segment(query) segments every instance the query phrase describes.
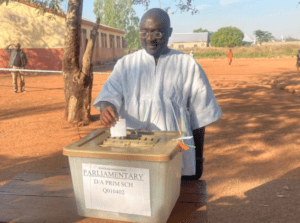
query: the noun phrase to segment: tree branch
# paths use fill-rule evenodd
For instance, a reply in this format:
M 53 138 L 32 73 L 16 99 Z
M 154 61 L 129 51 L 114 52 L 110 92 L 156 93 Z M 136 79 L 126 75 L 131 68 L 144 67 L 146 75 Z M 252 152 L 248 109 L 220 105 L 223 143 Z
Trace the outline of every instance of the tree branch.
M 97 35 L 98 34 L 98 30 L 100 23 L 100 18 L 98 18 L 92 30 L 90 39 L 89 40 L 87 45 L 86 50 L 83 57 L 83 61 L 82 74 L 84 75 L 88 75 L 89 73 L 90 68 L 92 61 L 93 52 Z

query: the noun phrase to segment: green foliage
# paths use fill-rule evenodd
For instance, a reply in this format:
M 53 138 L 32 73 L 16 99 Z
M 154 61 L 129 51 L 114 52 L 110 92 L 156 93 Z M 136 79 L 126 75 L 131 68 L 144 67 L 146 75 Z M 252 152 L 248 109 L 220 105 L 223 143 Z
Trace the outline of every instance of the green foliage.
M 48 12 L 49 8 L 54 14 L 59 13 L 65 14 L 60 4 L 66 0 L 24 0 L 27 1 L 29 3 L 33 3 L 40 7 L 35 10 L 38 12 L 36 13 L 44 16 L 45 12 Z M 5 1 L 7 6 L 11 1 L 19 2 L 19 0 L 0 0 L 0 4 L 1 4 Z M 55 21 L 55 16 L 51 14 L 47 16 L 49 20 L 50 19 L 54 19 Z
M 165 1 L 159 0 L 159 6 L 161 9 L 163 5 L 163 9 L 168 12 L 171 8 L 172 4 L 174 4 L 175 2 L 176 9 L 173 9 L 172 7 L 172 14 L 176 13 L 179 9 L 180 12 L 191 12 L 192 15 L 198 13 L 199 11 L 196 7 L 192 5 L 192 2 L 195 0 L 171 0 Z M 134 5 L 144 5 L 147 11 L 149 9 L 149 5 L 151 1 L 152 0 L 132 0 Z
M 300 41 L 300 39 L 298 39 L 288 36 L 290 37 L 288 37 L 284 40 L 289 42 L 292 41 Z
M 136 14 L 133 8 L 133 0 L 95 0 L 94 5 L 94 9 L 93 11 L 97 18 L 101 18 L 101 23 L 108 26 L 124 30 L 125 32 L 125 39 L 127 42 L 127 48 L 132 49 L 141 47 L 141 43 L 140 43 L 138 34 L 139 30 L 139 19 Z
M 210 37 L 211 45 L 217 47 L 229 47 L 240 46 L 244 43 L 242 41 L 244 37 L 244 36 L 243 32 L 237 28 L 233 27 L 229 26 L 231 27 L 225 27 L 220 29 Z
M 289 49 L 285 49 L 285 51 L 288 55 L 289 54 L 293 53 L 293 49 L 287 48 Z
M 200 28 L 192 31 L 195 33 L 197 33 L 210 32 L 206 29 L 204 29 Z
M 256 30 L 255 29 L 254 34 L 258 39 L 259 43 L 265 42 L 269 42 L 274 39 L 274 38 L 271 33 L 267 31 Z
M 294 58 L 298 53 L 299 44 L 289 44 L 287 43 L 285 44 L 260 45 L 247 47 L 243 46 L 233 48 L 234 59 L 241 58 Z M 222 58 L 226 59 L 228 57 L 226 53 L 229 49 L 222 47 L 208 47 L 206 48 L 193 48 L 195 58 L 209 58 L 213 59 Z M 189 54 L 191 49 L 187 48 L 181 51 Z
M 251 46 L 253 44 L 251 43 L 244 43 L 243 45 L 247 47 Z
M 125 36 L 125 38 L 127 42 L 127 48 L 130 49 L 140 49 L 142 47 L 141 44 L 139 37 L 138 38 L 139 29 L 132 26 L 130 26 L 128 32 Z
M 222 52 L 217 51 L 215 52 L 205 52 L 195 53 L 194 56 L 196 58 L 220 58 L 224 57 L 224 53 Z
M 193 30 L 193 33 L 199 33 L 208 32 L 208 34 L 209 38 L 211 38 L 209 37 L 215 33 L 216 32 L 209 31 L 206 29 L 198 28 L 200 29 Z

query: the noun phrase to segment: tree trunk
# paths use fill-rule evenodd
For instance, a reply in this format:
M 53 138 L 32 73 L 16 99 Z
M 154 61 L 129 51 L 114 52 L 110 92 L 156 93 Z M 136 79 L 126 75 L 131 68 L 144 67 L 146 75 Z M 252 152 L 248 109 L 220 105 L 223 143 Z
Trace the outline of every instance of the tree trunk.
M 90 118 L 91 96 L 93 81 L 93 72 L 92 57 L 98 28 L 100 23 L 100 19 L 97 19 L 92 31 L 91 37 L 88 42 L 83 58 L 82 69 L 80 69 L 79 57 L 80 55 L 81 31 L 81 18 L 82 14 L 83 0 L 69 0 L 68 10 L 66 23 L 65 44 L 63 59 L 63 66 L 62 71 L 65 85 L 64 89 L 66 105 L 65 106 L 65 119 L 71 123 L 75 121 L 81 122 L 86 125 L 89 124 Z

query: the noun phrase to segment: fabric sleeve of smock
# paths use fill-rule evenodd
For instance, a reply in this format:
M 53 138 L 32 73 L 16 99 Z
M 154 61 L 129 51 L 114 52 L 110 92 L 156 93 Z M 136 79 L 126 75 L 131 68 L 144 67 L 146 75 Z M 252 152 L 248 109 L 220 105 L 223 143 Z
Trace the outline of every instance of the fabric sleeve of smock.
M 11 53 L 12 49 L 10 49 L 7 47 L 5 47 L 4 50 L 10 53 Z
M 124 60 L 120 59 L 117 63 L 114 68 L 112 73 L 107 80 L 103 86 L 102 89 L 93 104 L 93 105 L 96 109 L 100 111 L 100 102 L 105 101 L 112 103 L 116 108 L 119 115 L 120 110 L 122 106 L 123 96 L 123 91 L 122 76 L 125 75 L 125 66 L 124 68 L 122 61 Z
M 204 71 L 198 63 L 194 63 L 196 64 L 192 68 L 193 76 L 192 85 L 189 100 L 189 108 L 191 119 L 191 126 L 193 130 L 200 128 L 218 120 L 222 115 L 222 111 L 217 102 L 207 77 Z

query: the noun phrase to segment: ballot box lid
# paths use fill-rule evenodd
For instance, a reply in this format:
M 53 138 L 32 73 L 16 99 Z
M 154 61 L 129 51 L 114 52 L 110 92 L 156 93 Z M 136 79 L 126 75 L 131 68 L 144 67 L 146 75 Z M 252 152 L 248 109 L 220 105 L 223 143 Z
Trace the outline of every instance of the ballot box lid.
M 63 150 L 63 154 L 67 156 L 78 157 L 84 157 L 104 159 L 112 159 L 133 160 L 159 162 L 164 162 L 172 160 L 182 149 L 178 144 L 178 141 L 172 140 L 180 137 L 179 132 L 154 131 L 132 130 L 128 130 L 128 134 L 127 137 L 121 138 L 111 138 L 109 129 L 98 129 L 87 136 L 67 146 Z

